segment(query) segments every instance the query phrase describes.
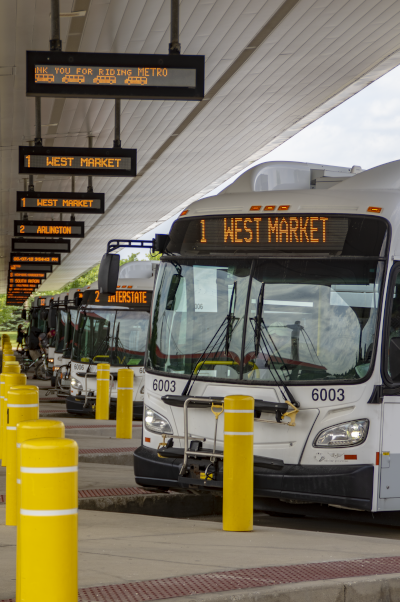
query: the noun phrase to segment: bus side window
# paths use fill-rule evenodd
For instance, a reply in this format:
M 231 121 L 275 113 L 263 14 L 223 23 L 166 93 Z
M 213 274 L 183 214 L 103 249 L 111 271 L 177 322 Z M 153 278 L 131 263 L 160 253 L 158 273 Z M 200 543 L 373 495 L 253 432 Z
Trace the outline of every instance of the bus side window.
M 390 318 L 389 327 L 388 350 L 388 373 L 393 382 L 400 382 L 400 272 L 396 278 L 394 286 L 392 308 Z

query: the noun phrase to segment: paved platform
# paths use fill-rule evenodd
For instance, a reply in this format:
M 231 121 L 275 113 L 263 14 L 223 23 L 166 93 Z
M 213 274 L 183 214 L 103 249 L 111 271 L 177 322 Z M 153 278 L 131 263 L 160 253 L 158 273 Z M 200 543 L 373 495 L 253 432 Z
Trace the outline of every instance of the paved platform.
M 263 592 L 263 600 L 333 602 L 357 600 L 348 595 L 350 585 L 359 594 L 364 586 L 363 602 L 383 600 L 387 602 L 400 599 L 400 548 L 400 530 L 336 522 L 273 518 L 265 516 L 258 517 L 252 533 L 231 533 L 222 531 L 221 523 L 216 520 L 184 520 L 113 513 L 108 514 L 80 510 L 79 515 L 79 571 L 80 601 L 125 602 L 178 598 L 206 597 L 219 592 L 231 592 L 232 599 L 254 600 L 257 592 Z M 15 555 L 15 527 L 4 527 L 4 505 L 0 509 L 0 565 L 3 569 L 0 584 L 0 601 L 14 597 Z M 371 598 L 370 593 L 383 588 L 386 592 L 386 598 Z M 348 583 L 346 598 L 341 595 Z M 389 597 L 391 587 L 397 596 Z M 308 597 L 299 596 L 301 589 Z M 242 598 L 237 598 L 240 589 Z

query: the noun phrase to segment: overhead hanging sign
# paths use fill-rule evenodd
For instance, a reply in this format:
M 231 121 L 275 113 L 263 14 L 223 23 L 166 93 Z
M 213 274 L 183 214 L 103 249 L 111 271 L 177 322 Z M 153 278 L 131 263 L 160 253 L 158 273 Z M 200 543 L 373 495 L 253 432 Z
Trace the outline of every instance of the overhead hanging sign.
M 10 263 L 9 266 L 10 273 L 16 273 L 21 271 L 30 272 L 36 272 L 39 268 L 41 272 L 44 272 L 48 273 L 52 272 L 52 264 L 43 264 L 37 265 L 29 263 Z
M 84 222 L 68 221 L 70 222 L 56 221 L 32 221 L 14 220 L 14 235 L 19 236 L 24 235 L 38 237 L 54 237 L 56 236 L 72 238 L 84 238 Z
M 36 272 L 38 271 L 33 272 L 27 271 L 28 272 L 19 271 L 17 272 L 9 271 L 9 276 L 10 280 L 14 278 L 27 278 L 25 277 L 32 278 L 46 278 L 47 274 L 48 273 L 42 272 Z
M 201 55 L 155 55 L 133 54 L 95 53 L 27 51 L 27 75 L 26 90 L 27 96 L 41 96 L 82 98 L 113 98 L 167 100 L 200 100 L 204 98 L 205 57 Z
M 104 193 L 69 193 L 29 192 L 31 193 L 17 191 L 17 203 L 16 210 L 19 212 L 24 211 L 44 213 L 55 213 L 100 214 L 104 213 L 105 205 L 105 197 Z
M 41 252 L 45 252 L 70 253 L 70 239 L 44 239 L 39 240 L 35 238 L 12 238 L 12 252 L 32 252 L 36 251 Z
M 31 254 L 11 253 L 11 262 L 16 263 L 21 263 L 37 265 L 39 264 L 41 265 L 45 264 L 58 265 L 61 263 L 61 255 L 59 254 L 45 255 L 47 254 Z
M 108 148 L 81 148 L 32 146 L 20 146 L 19 151 L 19 173 L 49 175 L 105 176 L 112 177 L 136 177 L 136 149 Z

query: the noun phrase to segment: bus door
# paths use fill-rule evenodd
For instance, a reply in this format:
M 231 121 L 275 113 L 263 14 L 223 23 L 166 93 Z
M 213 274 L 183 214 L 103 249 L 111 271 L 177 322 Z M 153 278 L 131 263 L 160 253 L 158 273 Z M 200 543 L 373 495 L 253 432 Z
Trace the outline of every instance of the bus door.
M 400 439 L 399 435 L 400 421 L 400 262 L 393 267 L 388 291 L 386 316 L 387 322 L 385 326 L 386 330 L 383 367 L 386 384 L 384 389 L 383 420 L 380 460 L 380 498 L 400 498 Z

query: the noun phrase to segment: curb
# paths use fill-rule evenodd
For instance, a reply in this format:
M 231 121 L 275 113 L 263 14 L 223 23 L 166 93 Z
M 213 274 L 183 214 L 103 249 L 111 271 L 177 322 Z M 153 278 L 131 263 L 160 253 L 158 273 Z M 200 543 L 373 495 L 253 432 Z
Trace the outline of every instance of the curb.
M 79 463 L 92 463 L 101 464 L 118 465 L 129 466 L 133 468 L 133 452 L 128 452 L 124 453 L 118 452 L 120 453 L 109 453 L 79 454 Z
M 224 602 L 362 602 L 398 602 L 400 598 L 400 578 L 398 574 L 372 577 L 360 577 L 352 579 L 338 579 L 330 581 L 320 581 L 297 584 L 264 587 L 246 590 L 236 590 L 228 592 L 221 592 L 203 595 L 197 595 L 169 598 L 169 602 Z
M 208 515 L 222 514 L 222 496 L 211 494 L 192 495 L 194 494 L 168 492 L 170 493 L 151 493 L 138 495 L 122 496 L 113 496 L 90 498 L 80 498 L 78 504 L 79 510 L 93 510 L 98 511 L 148 515 L 172 518 L 191 518 Z

